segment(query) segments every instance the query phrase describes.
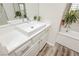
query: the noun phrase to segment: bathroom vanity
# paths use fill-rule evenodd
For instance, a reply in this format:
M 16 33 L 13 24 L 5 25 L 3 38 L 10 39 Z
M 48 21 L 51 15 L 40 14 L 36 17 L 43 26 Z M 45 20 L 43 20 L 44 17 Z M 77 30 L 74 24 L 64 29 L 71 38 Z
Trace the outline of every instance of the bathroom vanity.
M 44 46 L 45 45 L 48 38 L 50 26 L 49 24 L 44 24 L 40 22 L 33 22 L 28 25 L 25 24 L 27 23 L 13 25 L 9 25 L 2 29 L 2 31 L 0 28 L 0 35 L 1 33 L 0 39 L 4 41 L 1 42 L 0 40 L 1 44 L 2 44 L 6 47 L 8 51 L 8 55 L 13 56 L 36 56 L 39 52 Z

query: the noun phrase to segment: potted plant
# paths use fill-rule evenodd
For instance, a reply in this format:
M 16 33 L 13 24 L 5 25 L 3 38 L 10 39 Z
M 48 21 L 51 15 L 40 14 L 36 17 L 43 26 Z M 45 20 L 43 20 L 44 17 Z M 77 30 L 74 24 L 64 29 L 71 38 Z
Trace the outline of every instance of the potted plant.
M 34 16 L 34 20 L 40 21 L 41 17 L 39 16 Z
M 22 16 L 20 11 L 16 11 L 15 14 L 15 18 L 20 18 Z
M 41 17 L 39 15 L 38 17 L 38 21 L 40 21 Z
M 34 20 L 37 20 L 37 16 L 34 16 Z
M 26 14 L 23 15 L 24 19 L 23 17 L 23 22 L 26 22 L 28 20 L 25 18 L 28 18 Z
M 24 13 L 24 18 L 28 18 L 27 17 Z
M 78 11 L 74 10 L 72 10 L 68 12 L 67 13 L 64 18 L 64 23 L 66 28 L 67 28 L 66 32 L 68 32 L 69 29 L 71 24 L 74 23 L 78 22 L 77 21 L 77 17 L 78 19 L 76 12 Z

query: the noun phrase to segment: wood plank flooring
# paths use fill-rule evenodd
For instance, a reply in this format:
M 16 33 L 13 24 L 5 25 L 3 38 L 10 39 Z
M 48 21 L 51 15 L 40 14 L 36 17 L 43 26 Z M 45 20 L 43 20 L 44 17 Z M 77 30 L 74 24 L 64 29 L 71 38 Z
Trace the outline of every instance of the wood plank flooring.
M 43 48 L 38 54 L 37 56 L 79 56 L 79 53 L 72 50 L 68 48 L 57 43 L 56 44 L 55 46 L 52 46 L 48 44 L 46 44 Z

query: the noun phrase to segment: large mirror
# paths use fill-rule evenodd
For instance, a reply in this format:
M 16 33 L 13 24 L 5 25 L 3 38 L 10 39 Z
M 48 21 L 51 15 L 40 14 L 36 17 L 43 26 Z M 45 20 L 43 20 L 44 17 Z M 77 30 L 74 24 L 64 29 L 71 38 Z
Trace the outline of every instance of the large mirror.
M 77 3 L 73 3 L 71 6 L 70 10 L 77 10 L 76 15 L 77 13 L 77 21 L 71 25 L 71 29 L 75 31 L 79 32 L 79 4 Z
M 26 8 L 24 3 L 14 3 L 13 5 L 15 13 L 15 18 L 18 16 L 20 16 L 20 18 L 23 18 L 27 16 L 26 13 Z
M 2 4 L 0 4 L 0 25 L 8 24 L 7 23 L 8 19 L 6 13 Z
M 39 14 L 39 4 L 37 3 L 0 3 L 0 26 L 3 25 L 9 24 L 7 23 L 10 21 L 19 20 L 23 20 L 24 18 L 28 20 L 34 20 L 34 16 L 38 16 Z

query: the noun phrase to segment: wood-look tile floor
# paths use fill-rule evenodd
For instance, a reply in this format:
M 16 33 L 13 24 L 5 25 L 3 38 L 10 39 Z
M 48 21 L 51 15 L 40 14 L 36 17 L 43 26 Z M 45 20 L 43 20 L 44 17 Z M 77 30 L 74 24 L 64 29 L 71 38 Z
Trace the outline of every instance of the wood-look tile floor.
M 57 43 L 55 46 L 52 46 L 48 44 L 46 44 L 43 48 L 38 54 L 37 56 L 79 56 L 79 53 L 76 52 L 68 48 Z

